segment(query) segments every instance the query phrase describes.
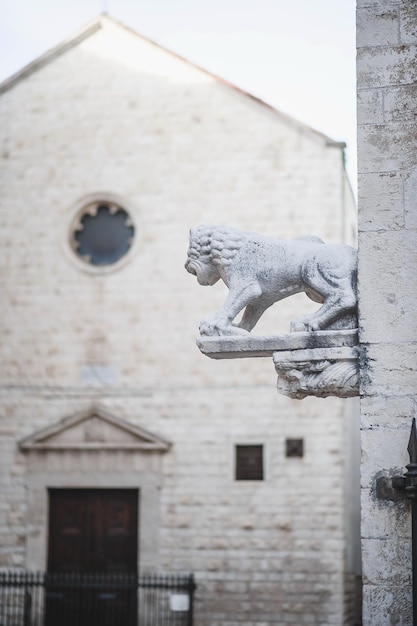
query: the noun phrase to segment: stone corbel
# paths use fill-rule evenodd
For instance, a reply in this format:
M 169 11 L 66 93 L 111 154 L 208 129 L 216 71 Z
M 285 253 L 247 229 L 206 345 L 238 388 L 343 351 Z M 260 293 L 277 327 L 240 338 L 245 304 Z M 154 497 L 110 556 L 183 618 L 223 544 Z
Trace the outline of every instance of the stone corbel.
M 359 395 L 359 380 L 358 347 L 332 347 L 330 348 L 319 348 L 303 350 L 282 351 L 273 353 L 273 360 L 278 377 L 277 388 L 280 393 L 294 399 L 302 399 L 308 396 L 324 397 L 333 396 L 345 398 Z
M 204 337 L 197 338 L 197 345 L 202 353 L 213 359 L 224 359 L 272 357 L 278 377 L 277 388 L 279 393 L 295 399 L 302 399 L 308 396 L 324 397 L 331 396 L 346 398 L 359 395 L 358 335 L 356 329 L 311 332 L 297 332 L 267 337 L 248 336 Z

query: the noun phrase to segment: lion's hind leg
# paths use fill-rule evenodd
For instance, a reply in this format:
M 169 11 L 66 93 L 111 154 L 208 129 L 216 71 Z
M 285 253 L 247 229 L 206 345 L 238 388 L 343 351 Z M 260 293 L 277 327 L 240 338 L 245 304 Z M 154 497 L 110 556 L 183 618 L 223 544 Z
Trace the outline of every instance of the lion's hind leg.
M 323 305 L 314 313 L 309 316 L 295 320 L 291 325 L 291 331 L 316 331 L 326 329 L 334 322 L 352 313 L 355 307 L 356 302 L 356 298 L 347 297 L 344 291 L 337 291 L 326 298 Z
M 352 313 L 355 309 L 357 301 L 353 276 L 356 271 L 356 260 L 354 250 L 346 247 L 341 255 L 337 257 L 333 255 L 323 259 L 323 255 L 316 255 L 304 263 L 302 267 L 301 275 L 305 291 L 313 301 L 323 302 L 322 306 L 312 315 L 296 320 L 292 325 L 292 331 L 304 330 L 313 331 L 324 329 L 337 320 Z

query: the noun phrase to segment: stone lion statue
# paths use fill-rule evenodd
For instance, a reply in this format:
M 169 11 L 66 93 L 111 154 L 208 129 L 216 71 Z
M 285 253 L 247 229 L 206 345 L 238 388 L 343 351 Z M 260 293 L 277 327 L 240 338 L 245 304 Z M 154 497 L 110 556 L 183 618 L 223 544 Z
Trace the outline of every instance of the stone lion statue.
M 332 327 L 347 328 L 356 326 L 355 320 L 357 301 L 356 291 L 357 257 L 355 249 L 344 244 L 326 244 L 317 237 L 305 237 L 289 240 L 247 232 L 225 226 L 201 225 L 190 231 L 190 240 L 185 269 L 196 277 L 200 285 L 213 285 L 221 278 L 230 290 L 222 309 L 214 314 L 203 319 L 200 324 L 200 335 L 205 336 L 246 334 L 252 330 L 266 309 L 276 302 L 296 293 L 303 292 L 314 301 L 323 304 L 318 310 L 309 316 L 295 320 L 291 325 L 291 331 L 317 331 Z M 244 310 L 240 323 L 234 323 L 236 316 Z

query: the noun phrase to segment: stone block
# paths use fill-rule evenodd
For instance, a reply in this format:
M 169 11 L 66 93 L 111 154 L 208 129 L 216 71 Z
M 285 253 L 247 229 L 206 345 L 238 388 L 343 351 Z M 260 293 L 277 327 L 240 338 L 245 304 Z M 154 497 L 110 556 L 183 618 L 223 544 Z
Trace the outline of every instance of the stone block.
M 402 343 L 381 343 L 368 345 L 366 353 L 366 371 L 362 377 L 362 393 L 366 395 L 395 396 L 414 395 L 417 387 L 417 342 L 413 343 L 405 341 Z
M 412 396 L 395 396 L 391 397 L 379 396 L 369 396 L 361 398 L 361 428 L 364 430 L 376 430 L 384 428 L 396 430 L 411 430 L 412 417 L 417 417 L 417 410 L 416 399 Z
M 373 172 L 389 173 L 412 169 L 417 163 L 417 144 L 415 138 L 415 123 L 387 124 L 363 125 L 358 126 L 358 141 L 361 146 L 361 151 L 358 158 L 358 174 Z
M 362 543 L 363 567 L 363 578 L 364 584 L 378 584 L 397 587 L 410 584 L 411 568 L 411 539 L 400 541 L 395 537 L 380 539 L 364 539 Z
M 377 46 L 382 44 L 386 46 L 394 46 L 399 44 L 399 13 L 398 8 L 395 4 L 394 6 L 377 6 L 361 8 L 359 7 L 357 11 L 357 48 Z
M 410 585 L 403 587 L 390 584 L 378 585 L 365 584 L 363 590 L 363 624 L 367 626 L 412 626 L 412 598 Z
M 417 318 L 415 314 L 415 307 L 417 283 L 417 231 L 398 230 L 360 233 L 359 238 L 359 269 L 358 273 L 360 341 L 366 343 L 378 342 L 396 344 L 394 342 L 415 341 L 417 334 Z M 414 352 L 415 348 L 405 346 L 403 350 L 409 350 L 409 361 L 404 361 L 403 368 L 414 367 L 417 360 Z M 387 353 L 388 363 L 396 360 L 396 355 Z
M 361 125 L 372 124 L 383 124 L 384 120 L 383 97 L 383 91 L 380 89 L 363 89 L 357 91 L 357 123 Z
M 384 118 L 385 122 L 403 122 L 410 121 L 415 122 L 417 115 L 417 85 L 413 84 L 414 85 L 404 85 L 396 88 L 392 87 L 383 90 L 383 96 Z M 375 123 L 379 123 L 377 119 L 375 119 Z
M 362 457 L 361 470 L 361 484 L 362 488 L 375 489 L 377 477 L 385 472 L 389 472 L 392 475 L 404 472 L 409 459 L 407 449 L 410 433 L 409 429 L 401 431 L 381 429 L 377 431 L 374 430 L 362 431 L 361 436 Z
M 397 537 L 399 541 L 405 540 L 409 541 L 410 533 L 411 516 L 410 511 L 410 502 L 406 498 L 402 498 L 396 501 L 384 500 L 378 499 L 376 493 L 376 482 L 374 480 L 372 486 L 361 489 L 361 506 L 362 510 L 361 527 L 361 534 L 364 539 L 372 538 L 383 539 Z M 389 475 L 402 475 L 406 468 L 394 468 L 395 474 L 391 471 Z
M 360 207 L 358 227 L 359 231 L 375 230 L 388 230 L 400 228 L 404 226 L 404 210 L 403 183 L 402 174 L 398 172 L 381 173 L 375 172 L 364 174 L 358 175 L 358 195 L 360 199 Z
M 417 200 L 416 202 L 417 194 L 417 167 L 414 167 L 412 171 L 404 175 L 404 194 L 405 216 L 405 224 L 408 229 L 417 229 Z
M 402 2 L 399 13 L 400 13 L 400 42 L 403 44 L 417 44 L 417 9 L 414 2 L 407 2 L 409 3 Z
M 357 83 L 358 89 L 364 89 L 411 84 L 415 81 L 415 69 L 416 45 L 408 46 L 384 47 L 382 41 L 380 47 L 360 48 L 357 54 Z

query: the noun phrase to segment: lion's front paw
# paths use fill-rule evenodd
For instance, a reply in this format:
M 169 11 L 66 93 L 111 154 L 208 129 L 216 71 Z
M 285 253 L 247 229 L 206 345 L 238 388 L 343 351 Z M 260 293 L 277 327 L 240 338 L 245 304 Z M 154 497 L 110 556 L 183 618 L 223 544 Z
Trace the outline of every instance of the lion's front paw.
M 222 336 L 249 335 L 248 331 L 231 324 L 218 319 L 208 318 L 204 318 L 200 323 L 199 330 L 201 336 Z
M 290 332 L 305 332 L 307 329 L 304 321 L 302 320 L 295 320 L 290 323 Z
M 307 318 L 301 318 L 290 323 L 290 332 L 314 332 L 320 330 L 319 323 L 315 320 Z
M 220 330 L 216 323 L 211 322 L 203 320 L 202 320 L 199 326 L 199 331 L 201 336 L 217 336 L 221 334 Z

